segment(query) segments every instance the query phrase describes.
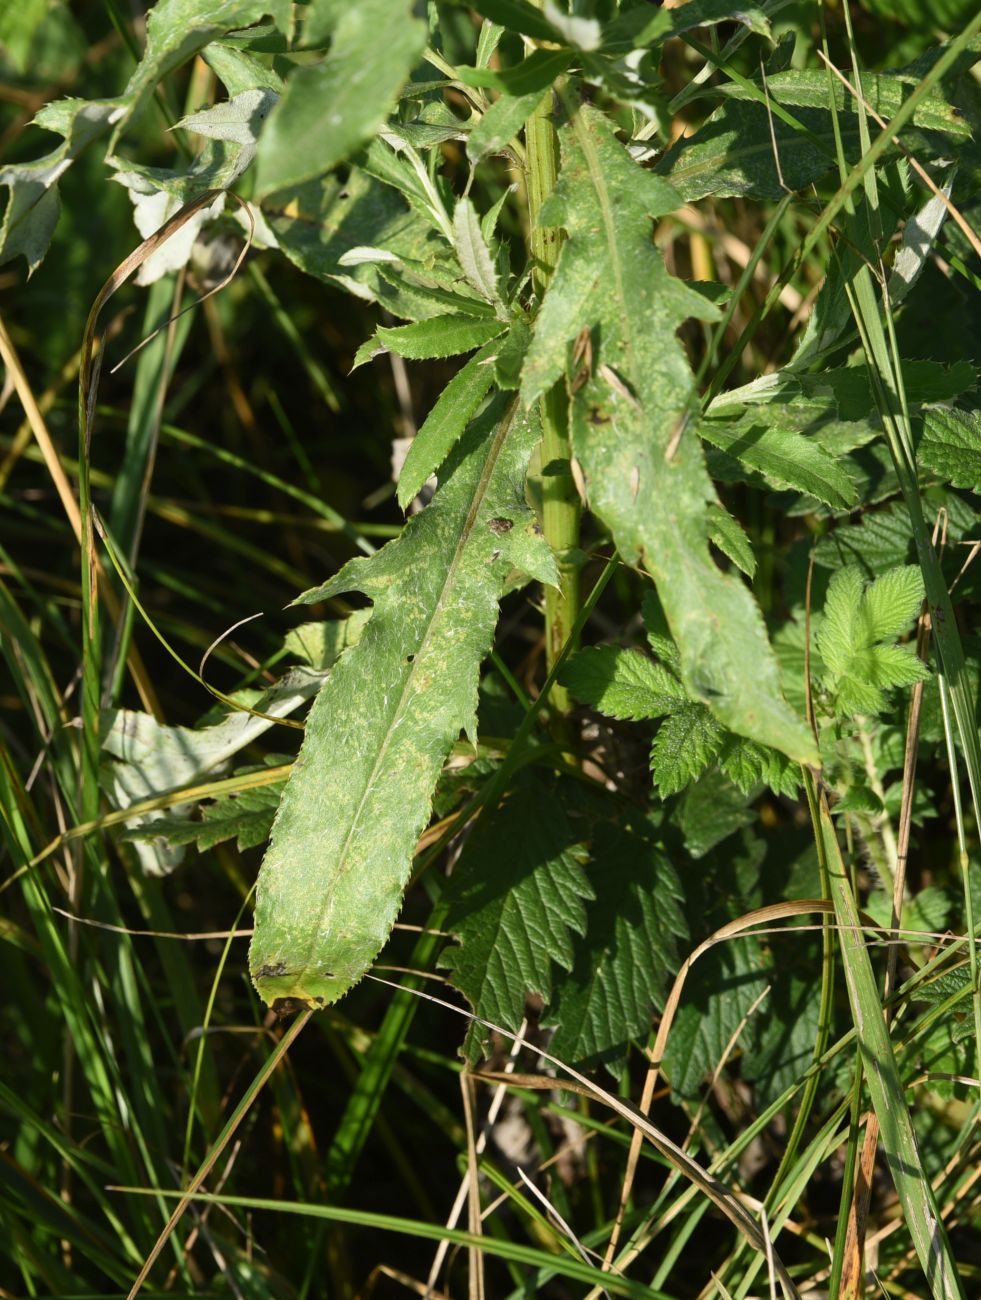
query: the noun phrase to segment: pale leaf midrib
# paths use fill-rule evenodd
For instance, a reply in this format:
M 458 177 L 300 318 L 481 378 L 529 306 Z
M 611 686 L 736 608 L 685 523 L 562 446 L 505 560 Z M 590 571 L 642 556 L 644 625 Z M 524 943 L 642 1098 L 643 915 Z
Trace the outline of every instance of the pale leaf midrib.
M 517 412 L 517 404 L 515 400 L 495 434 L 480 474 L 470 507 L 444 581 L 422 640 L 395 706 L 390 714 L 390 720 L 376 759 L 365 782 L 357 807 L 352 816 L 337 858 L 333 876 L 334 882 L 350 868 L 347 860 L 350 847 L 377 775 L 384 765 L 397 722 L 406 706 L 413 682 L 444 606 L 447 594 L 453 584 L 489 483 Z M 336 890 L 332 887 L 327 893 L 303 961 L 297 972 L 297 982 L 305 978 L 313 963 L 320 936 L 336 898 Z

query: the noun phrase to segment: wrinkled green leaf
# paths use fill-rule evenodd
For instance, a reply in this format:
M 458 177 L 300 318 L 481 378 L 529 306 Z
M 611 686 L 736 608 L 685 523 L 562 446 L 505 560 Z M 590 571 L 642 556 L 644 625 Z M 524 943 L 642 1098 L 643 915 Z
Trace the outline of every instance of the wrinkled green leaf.
M 662 797 L 676 793 L 699 777 L 713 761 L 723 744 L 725 733 L 718 721 L 702 703 L 689 701 L 669 716 L 660 726 L 651 748 L 650 762 L 652 775 Z
M 360 979 L 387 939 L 399 908 L 417 838 L 428 820 L 433 792 L 444 758 L 461 731 L 474 736 L 478 669 L 491 644 L 500 593 L 513 566 L 547 581 L 555 581 L 555 564 L 523 499 L 523 480 L 539 427 L 497 401 L 471 428 L 456 449 L 444 481 L 431 506 L 411 519 L 401 535 L 368 560 L 352 560 L 332 581 L 301 599 L 312 601 L 356 589 L 373 599 L 373 613 L 359 643 L 339 658 L 308 717 L 302 749 L 287 785 L 258 881 L 255 932 L 249 957 L 253 978 L 265 1002 L 294 998 L 314 1006 L 336 1000 Z
M 674 331 L 688 316 L 715 317 L 714 308 L 667 272 L 652 239 L 651 219 L 674 210 L 679 197 L 671 187 L 637 166 L 598 113 L 584 107 L 561 133 L 563 166 L 558 183 L 541 216 L 544 224 L 563 227 L 568 234 L 539 316 L 525 368 L 522 396 L 528 404 L 562 377 L 569 361 L 569 344 L 584 327 L 594 330 L 592 371 L 572 402 L 572 441 L 583 472 L 590 504 L 610 525 L 622 556 L 650 571 L 682 657 L 684 685 L 695 698 L 706 701 L 727 727 L 810 762 L 818 757 L 809 731 L 782 700 L 777 669 L 758 608 L 742 582 L 720 572 L 709 552 L 707 507 L 715 498 L 696 434 L 683 428 L 693 397 L 693 379 Z
M 608 716 L 625 720 L 635 720 L 658 717 L 671 712 L 686 700 L 685 692 L 675 677 L 664 668 L 640 652 L 611 646 L 585 648 L 568 661 L 560 675 L 560 681 L 580 703 L 587 704 Z
M 977 412 L 966 412 L 954 410 L 935 409 L 925 412 L 923 436 L 917 449 L 918 460 L 944 477 L 952 486 L 981 492 L 981 415 Z
M 581 1065 L 607 1064 L 615 1071 L 630 1038 L 647 1035 L 655 1008 L 661 1006 L 669 980 L 679 964 L 679 941 L 687 940 L 688 928 L 680 905 L 682 893 L 675 867 L 655 839 L 653 829 L 639 819 L 629 824 L 599 823 L 593 840 L 589 875 L 596 878 L 597 900 L 588 907 L 586 936 L 576 942 L 575 964 L 569 976 L 553 975 L 554 996 L 546 1022 L 558 1026 L 549 1048 L 558 1058 Z
M 440 963 L 451 971 L 451 982 L 465 995 L 478 1016 L 516 1032 L 524 1015 L 527 994 L 536 993 L 547 1003 L 552 995 L 553 966 L 569 971 L 574 963 L 572 935 L 586 932 L 586 901 L 596 896 L 584 869 L 585 850 L 577 844 L 560 798 L 536 780 L 525 777 L 493 817 L 486 819 L 467 843 L 451 877 L 445 899 L 448 909 L 443 927 L 457 936 L 460 945 L 445 949 Z M 470 1041 L 472 1060 L 483 1033 L 475 1031 Z
M 294 70 L 287 83 L 281 102 L 271 115 L 259 147 L 256 186 L 259 196 L 302 184 L 325 174 L 360 146 L 381 126 L 424 48 L 426 25 L 413 17 L 413 4 L 388 0 L 363 0 L 345 7 L 334 29 L 331 50 L 321 62 Z

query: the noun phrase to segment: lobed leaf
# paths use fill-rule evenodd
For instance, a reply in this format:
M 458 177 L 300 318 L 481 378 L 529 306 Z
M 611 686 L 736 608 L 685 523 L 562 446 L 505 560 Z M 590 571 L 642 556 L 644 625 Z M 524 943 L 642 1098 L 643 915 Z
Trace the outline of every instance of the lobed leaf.
M 300 598 L 308 603 L 351 590 L 361 590 L 375 603 L 359 643 L 340 657 L 311 710 L 299 756 L 287 784 L 258 881 L 255 929 L 249 963 L 259 994 L 270 1004 L 289 998 L 318 1007 L 337 999 L 360 979 L 390 934 L 410 871 L 416 839 L 428 820 L 433 792 L 444 758 L 461 731 L 474 736 L 478 669 L 492 642 L 499 596 L 514 565 L 554 583 L 556 566 L 522 494 L 528 460 L 540 433 L 537 424 L 498 400 L 472 425 L 456 449 L 433 504 L 408 522 L 400 537 L 369 558 L 352 560 L 332 581 Z
M 570 342 L 584 329 L 592 332 L 593 367 L 572 400 L 572 439 L 592 508 L 609 523 L 622 556 L 651 573 L 681 655 L 684 685 L 694 698 L 705 701 L 727 727 L 808 762 L 818 758 L 810 733 L 781 697 L 778 671 L 758 608 L 742 582 L 719 571 L 708 549 L 708 506 L 716 500 L 697 438 L 683 429 L 693 396 L 693 379 L 674 331 L 689 316 L 715 319 L 715 308 L 668 274 L 651 237 L 651 218 L 671 212 L 680 202 L 672 187 L 638 167 L 599 114 L 583 106 L 561 133 L 562 171 L 542 214 L 543 224 L 563 227 L 567 234 L 552 281 L 545 296 L 525 366 L 521 397 L 528 404 L 557 381 L 567 368 Z
M 724 729 L 702 703 L 690 701 L 669 716 L 660 726 L 652 744 L 650 759 L 651 773 L 662 797 L 677 793 L 700 776 L 713 761 L 723 744 L 725 737 Z

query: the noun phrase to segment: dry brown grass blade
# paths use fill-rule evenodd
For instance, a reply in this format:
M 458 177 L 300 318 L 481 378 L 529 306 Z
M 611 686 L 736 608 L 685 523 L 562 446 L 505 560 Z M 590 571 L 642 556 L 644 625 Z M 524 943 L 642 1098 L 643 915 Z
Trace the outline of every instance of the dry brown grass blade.
M 721 927 L 700 944 L 689 956 L 679 970 L 667 999 L 651 1055 L 651 1062 L 646 1076 L 639 1107 L 640 1113 L 646 1116 L 652 1101 L 669 1035 L 689 971 L 696 960 L 716 944 L 738 936 L 762 924 L 799 915 L 812 913 L 833 914 L 833 907 L 829 900 L 807 899 L 793 902 L 779 903 L 757 909 Z M 619 1208 L 604 1259 L 604 1268 L 610 1268 L 618 1246 L 640 1156 L 642 1133 L 635 1129 L 630 1148 L 622 1188 Z
M 766 1255 L 768 1250 L 765 1236 L 755 1219 L 725 1185 L 713 1177 L 655 1125 L 635 1106 L 605 1089 L 557 1057 L 536 1046 L 538 1055 L 588 1091 L 590 1097 L 608 1107 L 629 1123 L 676 1169 L 719 1209 L 755 1250 Z M 508 1030 L 442 999 L 416 989 L 406 989 L 411 995 L 430 1002 L 483 1026 L 513 1042 L 516 1036 Z M 773 1255 L 773 1267 L 784 1294 L 790 1300 L 800 1300 L 799 1292 L 779 1256 Z M 366 978 L 397 990 L 405 986 L 369 973 Z M 792 907 L 798 912 L 804 906 L 799 902 L 795 904 L 777 904 L 775 908 Z M 687 962 L 687 967 L 706 946 L 702 945 Z M 818 900 L 817 909 L 823 908 L 824 900 Z M 758 909 L 763 913 L 772 913 L 773 909 Z M 718 933 L 711 940 L 719 941 Z M 600 1279 L 603 1273 L 597 1270 Z

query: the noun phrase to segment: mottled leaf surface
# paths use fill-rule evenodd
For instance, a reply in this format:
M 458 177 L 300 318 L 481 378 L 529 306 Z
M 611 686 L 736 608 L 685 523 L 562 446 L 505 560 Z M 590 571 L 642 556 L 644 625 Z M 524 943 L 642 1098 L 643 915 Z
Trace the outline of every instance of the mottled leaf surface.
M 301 598 L 309 602 L 356 589 L 373 600 L 373 612 L 358 644 L 340 657 L 309 715 L 302 748 L 287 785 L 260 874 L 250 967 L 259 992 L 268 1003 L 291 997 L 315 1006 L 336 1000 L 360 979 L 390 934 L 410 871 L 415 842 L 429 817 L 433 791 L 446 754 L 462 731 L 474 735 L 479 665 L 492 643 L 499 596 L 513 566 L 553 582 L 556 568 L 522 492 L 527 462 L 540 433 L 534 420 L 518 417 L 498 400 L 474 423 L 456 449 L 433 504 L 409 521 L 401 536 L 369 559 L 350 561 L 332 581 Z
M 715 310 L 680 281 L 670 276 L 652 239 L 652 218 L 674 210 L 680 201 L 673 187 L 638 167 L 599 114 L 583 107 L 562 131 L 562 173 L 542 215 L 543 223 L 565 228 L 567 238 L 540 313 L 526 364 L 522 395 L 527 404 L 561 378 L 569 362 L 570 344 L 585 327 L 593 332 L 593 366 L 572 401 L 572 441 L 583 472 L 591 507 L 609 523 L 622 556 L 651 573 L 681 655 L 685 686 L 693 696 L 706 702 L 726 727 L 801 759 L 816 762 L 817 754 L 809 731 L 782 698 L 777 667 L 757 605 L 740 580 L 720 572 L 709 552 L 708 505 L 716 500 L 697 436 L 683 426 L 693 398 L 693 379 L 674 331 L 688 316 L 715 318 Z

